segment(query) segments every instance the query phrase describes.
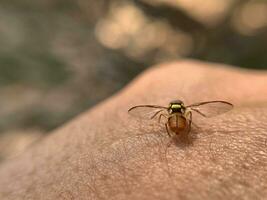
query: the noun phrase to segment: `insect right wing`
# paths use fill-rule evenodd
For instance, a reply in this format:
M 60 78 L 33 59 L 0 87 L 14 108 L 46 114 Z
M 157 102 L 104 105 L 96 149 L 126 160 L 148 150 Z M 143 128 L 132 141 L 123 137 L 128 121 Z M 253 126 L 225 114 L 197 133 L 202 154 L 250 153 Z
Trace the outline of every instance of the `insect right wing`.
M 208 101 L 206 102 L 201 102 L 197 103 L 187 106 L 186 107 L 196 112 L 204 117 L 208 117 L 207 118 L 219 115 L 229 111 L 233 108 L 233 105 L 231 103 L 224 101 Z
M 139 106 L 135 106 L 129 109 L 128 112 L 130 114 L 133 116 L 143 119 L 149 120 L 153 119 L 161 114 L 167 114 L 167 110 L 168 108 L 162 106 L 152 105 L 137 105 Z

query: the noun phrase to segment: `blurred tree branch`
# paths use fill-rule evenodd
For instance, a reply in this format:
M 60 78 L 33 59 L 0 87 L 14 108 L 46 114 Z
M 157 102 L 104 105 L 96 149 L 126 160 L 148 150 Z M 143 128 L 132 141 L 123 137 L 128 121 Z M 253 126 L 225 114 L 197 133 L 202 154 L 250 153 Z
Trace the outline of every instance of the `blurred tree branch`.
M 235 59 L 239 59 L 233 57 L 235 52 L 243 45 L 239 43 L 244 40 L 237 39 L 241 37 L 238 33 L 234 31 L 232 27 L 231 22 L 233 15 L 237 9 L 248 2 L 248 0 L 237 0 L 232 3 L 222 20 L 218 22 L 215 26 L 208 27 L 189 16 L 186 12 L 179 8 L 164 4 L 154 5 L 141 0 L 132 0 L 140 9 L 142 9 L 147 16 L 152 17 L 156 19 L 163 19 L 167 21 L 174 29 L 178 28 L 186 32 L 192 36 L 195 41 L 194 44 L 195 46 L 193 51 L 190 56 L 196 58 L 218 61 L 217 55 L 225 54 L 224 62 L 229 63 L 234 62 Z M 215 48 L 217 51 L 221 51 L 221 53 L 213 53 Z M 247 56 L 246 52 L 244 56 Z
M 202 24 L 193 19 L 180 9 L 176 7 L 175 8 L 171 6 L 162 4 L 159 6 L 150 4 L 145 2 L 141 0 L 133 0 L 134 3 L 140 8 L 144 11 L 144 13 L 152 17 L 157 18 L 161 18 L 167 20 L 169 24 L 173 26 L 175 28 L 179 27 L 181 29 L 187 32 L 191 32 L 200 31 L 206 30 L 206 27 Z

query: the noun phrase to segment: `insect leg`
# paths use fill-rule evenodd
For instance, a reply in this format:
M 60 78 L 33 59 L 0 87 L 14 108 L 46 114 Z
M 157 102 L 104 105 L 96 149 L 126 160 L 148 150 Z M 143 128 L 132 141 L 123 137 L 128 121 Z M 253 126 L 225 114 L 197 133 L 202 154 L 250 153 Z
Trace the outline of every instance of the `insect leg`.
M 168 127 L 168 125 L 169 124 L 165 123 L 165 127 L 169 137 L 171 137 Z
M 185 115 L 188 120 L 189 120 L 190 124 L 190 130 L 192 125 L 196 127 L 196 128 L 200 128 L 193 122 L 192 118 L 192 114 L 193 116 L 192 111 L 190 111 L 194 109 L 189 108 L 192 109 L 188 111 L 187 111 Z
M 160 110 L 156 112 L 150 119 L 152 119 L 156 117 L 159 113 L 163 111 L 164 110 Z
M 162 115 L 163 116 L 165 116 L 163 117 L 168 118 L 166 115 L 162 114 L 161 113 L 158 119 L 159 124 L 161 120 Z
M 192 112 L 190 111 L 188 112 L 189 118 L 189 127 L 188 134 L 191 130 L 192 120 Z
M 208 117 L 207 116 L 198 110 L 193 108 L 189 108 L 192 110 L 196 112 L 202 116 L 204 117 Z

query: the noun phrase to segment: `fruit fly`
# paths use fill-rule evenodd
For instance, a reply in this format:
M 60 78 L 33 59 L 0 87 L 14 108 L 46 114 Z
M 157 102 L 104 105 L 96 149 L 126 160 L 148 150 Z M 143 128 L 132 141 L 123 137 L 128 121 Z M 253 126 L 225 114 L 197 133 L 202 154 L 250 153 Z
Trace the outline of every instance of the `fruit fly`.
M 216 116 L 227 112 L 233 108 L 233 106 L 231 103 L 224 101 L 210 101 L 195 103 L 187 106 L 180 100 L 176 100 L 171 102 L 170 102 L 168 106 L 148 105 L 138 105 L 133 107 L 128 110 L 128 113 L 134 116 L 139 117 L 145 119 L 153 119 L 158 118 L 158 122 L 161 122 L 162 118 L 166 118 L 165 127 L 167 132 L 169 136 L 171 136 L 170 131 L 178 135 L 186 131 L 187 135 L 190 132 L 193 118 L 192 113 L 194 112 L 204 117 L 208 118 Z

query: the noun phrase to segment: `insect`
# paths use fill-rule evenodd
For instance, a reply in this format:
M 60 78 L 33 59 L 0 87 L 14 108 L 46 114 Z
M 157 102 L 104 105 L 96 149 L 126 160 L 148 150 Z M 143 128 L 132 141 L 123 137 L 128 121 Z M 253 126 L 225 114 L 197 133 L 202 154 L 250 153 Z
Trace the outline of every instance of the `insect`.
M 134 116 L 139 117 L 145 119 L 153 119 L 158 117 L 158 122 L 160 123 L 163 117 L 166 118 L 165 127 L 168 134 L 171 138 L 171 132 L 176 133 L 174 134 L 178 135 L 185 132 L 188 134 L 190 132 L 193 118 L 192 113 L 194 112 L 204 117 L 208 118 L 216 116 L 227 112 L 233 108 L 233 106 L 231 103 L 224 101 L 209 101 L 196 103 L 186 106 L 184 104 L 182 100 L 176 100 L 169 103 L 167 107 L 155 105 L 138 105 L 133 107 L 128 110 L 128 113 Z

